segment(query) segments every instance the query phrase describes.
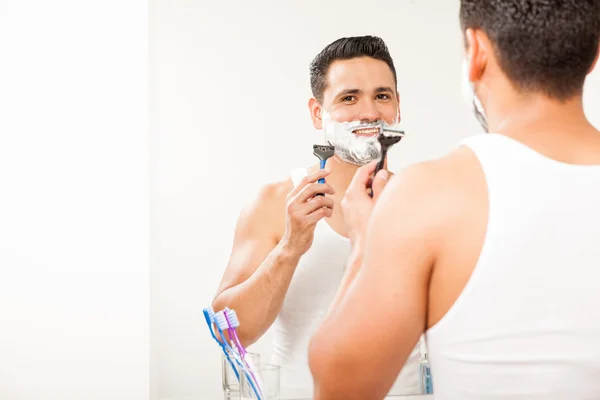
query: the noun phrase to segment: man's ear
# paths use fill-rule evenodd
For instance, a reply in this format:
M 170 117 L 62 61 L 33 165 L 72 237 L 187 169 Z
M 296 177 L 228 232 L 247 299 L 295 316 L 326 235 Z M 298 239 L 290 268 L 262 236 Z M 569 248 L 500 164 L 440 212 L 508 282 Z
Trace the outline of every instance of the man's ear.
M 491 51 L 491 44 L 486 34 L 482 31 L 469 28 L 466 30 L 465 35 L 468 45 L 467 52 L 467 58 L 470 62 L 468 74 L 469 79 L 471 82 L 475 82 L 481 79 L 486 67 L 488 59 L 488 55 L 487 53 Z
M 314 127 L 318 130 L 322 130 L 322 114 L 323 110 L 321 104 L 315 98 L 311 98 L 308 103 L 310 113 L 312 122 Z

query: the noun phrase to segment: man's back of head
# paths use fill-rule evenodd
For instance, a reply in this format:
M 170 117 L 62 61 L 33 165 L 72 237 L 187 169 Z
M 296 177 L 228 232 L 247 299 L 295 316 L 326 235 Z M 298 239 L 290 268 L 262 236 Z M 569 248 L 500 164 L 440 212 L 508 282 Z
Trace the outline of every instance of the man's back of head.
M 596 0 L 461 0 L 460 19 L 463 32 L 470 28 L 483 30 L 494 44 L 498 61 L 504 72 L 517 88 L 523 91 L 544 93 L 549 97 L 563 100 L 580 93 L 586 76 L 590 71 L 598 52 L 600 32 L 600 2 Z
M 585 79 L 594 67 L 598 57 L 600 30 L 600 2 L 596 0 L 461 0 L 460 23 L 465 34 L 466 56 L 464 72 L 464 79 L 472 92 L 475 112 L 486 129 L 496 132 L 506 127 L 507 121 L 520 120 L 534 114 L 551 120 L 564 118 L 556 110 L 564 110 L 566 115 L 584 114 L 581 99 Z M 524 129 L 531 126 L 523 123 Z

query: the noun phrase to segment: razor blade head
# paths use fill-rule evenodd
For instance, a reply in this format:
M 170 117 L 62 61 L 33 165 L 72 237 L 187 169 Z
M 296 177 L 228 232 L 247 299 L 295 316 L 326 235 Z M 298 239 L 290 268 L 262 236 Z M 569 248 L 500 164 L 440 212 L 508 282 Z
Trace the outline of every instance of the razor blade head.
M 389 136 L 405 136 L 405 131 L 403 130 L 390 127 L 386 126 L 382 126 L 380 130 L 380 134 L 386 135 Z
M 335 148 L 334 146 L 326 145 L 313 145 L 313 154 L 319 158 L 322 161 L 326 160 L 331 157 L 335 154 Z
M 404 137 L 400 135 L 396 135 L 390 136 L 383 134 L 379 135 L 378 138 L 379 143 L 383 146 L 389 147 L 399 142 Z

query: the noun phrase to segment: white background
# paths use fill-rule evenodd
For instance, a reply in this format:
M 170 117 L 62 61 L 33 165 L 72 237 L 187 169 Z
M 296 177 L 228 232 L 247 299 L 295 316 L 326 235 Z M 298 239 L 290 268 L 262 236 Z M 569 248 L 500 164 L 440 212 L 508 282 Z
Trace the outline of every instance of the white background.
M 100 2 L 74 0 L 34 1 L 30 0 L 0 0 L 0 399 L 143 400 L 149 398 L 149 279 L 148 126 L 148 6 L 146 1 L 105 0 Z
M 460 90 L 462 44 L 458 21 L 458 1 L 417 1 L 381 0 L 369 2 L 354 0 L 255 1 L 233 0 L 225 2 L 212 1 L 152 0 L 151 5 L 151 77 L 153 164 L 152 275 L 152 367 L 156 393 L 163 397 L 195 395 L 202 399 L 218 398 L 220 392 L 219 347 L 211 340 L 200 310 L 210 304 L 228 259 L 234 226 L 240 208 L 260 184 L 285 176 L 291 169 L 315 163 L 311 145 L 321 139 L 310 123 L 307 104 L 310 94 L 308 67 L 311 60 L 325 45 L 342 36 L 373 34 L 382 37 L 387 43 L 397 66 L 404 127 L 408 136 L 391 154 L 391 169 L 396 170 L 407 164 L 441 155 L 451 150 L 461 138 L 480 131 L 464 102 Z M 591 86 L 599 87 L 600 75 L 596 72 L 587 87 L 587 108 L 598 126 L 600 118 L 600 92 L 592 93 Z M 267 357 L 270 353 L 268 335 L 254 348 Z

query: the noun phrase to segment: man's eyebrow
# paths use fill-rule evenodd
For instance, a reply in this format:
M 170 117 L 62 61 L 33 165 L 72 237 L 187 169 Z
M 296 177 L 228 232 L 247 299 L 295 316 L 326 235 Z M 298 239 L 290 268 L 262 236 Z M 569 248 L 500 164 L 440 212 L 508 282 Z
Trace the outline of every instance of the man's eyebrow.
M 390 87 L 377 87 L 379 88 L 375 89 L 375 93 L 389 92 L 393 93 L 395 91 Z
M 348 95 L 352 95 L 361 94 L 362 92 L 362 90 L 358 89 L 344 89 L 335 96 L 336 98 L 342 96 Z

